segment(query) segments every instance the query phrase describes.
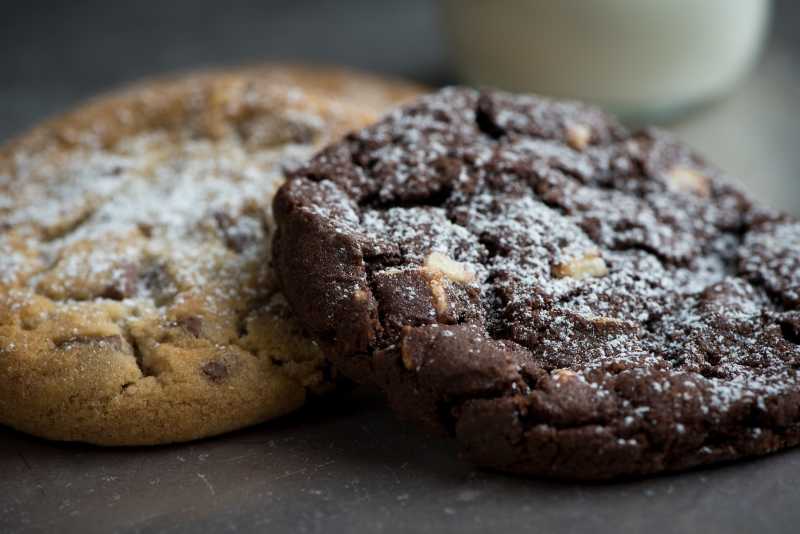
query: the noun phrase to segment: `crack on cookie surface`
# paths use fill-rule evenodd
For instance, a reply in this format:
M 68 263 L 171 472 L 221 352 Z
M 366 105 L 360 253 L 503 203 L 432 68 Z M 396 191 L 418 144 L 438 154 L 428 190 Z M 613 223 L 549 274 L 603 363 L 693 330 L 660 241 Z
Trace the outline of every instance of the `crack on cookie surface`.
M 155 376 L 155 374 L 145 363 L 145 357 L 138 340 L 134 337 L 130 338 L 130 343 L 132 350 L 134 359 L 143 377 L 151 376 Z

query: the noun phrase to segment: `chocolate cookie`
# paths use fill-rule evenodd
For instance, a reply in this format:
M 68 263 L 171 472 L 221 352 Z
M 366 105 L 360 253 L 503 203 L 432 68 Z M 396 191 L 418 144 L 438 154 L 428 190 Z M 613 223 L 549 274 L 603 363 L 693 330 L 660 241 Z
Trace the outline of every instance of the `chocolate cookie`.
M 303 336 L 278 294 L 268 265 L 272 194 L 282 181 L 282 169 L 304 160 L 317 148 L 349 130 L 373 122 L 384 109 L 415 92 L 413 87 L 344 71 L 273 67 L 188 75 L 172 80 L 146 83 L 99 100 L 47 124 L 0 149 L 0 423 L 50 439 L 83 441 L 106 445 L 139 445 L 189 440 L 228 431 L 281 415 L 302 406 L 309 392 L 322 393 L 330 387 L 320 348 Z
M 326 348 L 337 367 L 357 380 L 378 384 L 401 416 L 457 438 L 467 456 L 476 463 L 513 472 L 563 478 L 600 479 L 670 471 L 774 451 L 800 442 L 800 222 L 757 207 L 718 171 L 666 133 L 650 129 L 631 133 L 597 108 L 535 97 L 450 88 L 422 99 L 319 153 L 281 188 L 275 200 L 277 227 L 273 258 L 287 298 L 300 320 Z

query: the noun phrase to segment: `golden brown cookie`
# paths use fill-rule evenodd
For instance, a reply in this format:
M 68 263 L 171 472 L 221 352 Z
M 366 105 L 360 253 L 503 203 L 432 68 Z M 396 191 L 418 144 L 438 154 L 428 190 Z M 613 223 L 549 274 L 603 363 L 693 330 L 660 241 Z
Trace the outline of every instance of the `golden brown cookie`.
M 282 170 L 304 161 L 316 148 L 376 119 L 383 110 L 417 92 L 415 87 L 346 71 L 277 66 L 198 74 L 145 83 L 95 101 L 45 124 L 0 149 L 0 423 L 46 438 L 110 445 L 153 444 L 188 440 L 219 434 L 285 414 L 301 406 L 309 393 L 326 390 L 322 356 L 316 345 L 302 337 L 276 290 L 268 264 L 272 195 L 282 180 Z

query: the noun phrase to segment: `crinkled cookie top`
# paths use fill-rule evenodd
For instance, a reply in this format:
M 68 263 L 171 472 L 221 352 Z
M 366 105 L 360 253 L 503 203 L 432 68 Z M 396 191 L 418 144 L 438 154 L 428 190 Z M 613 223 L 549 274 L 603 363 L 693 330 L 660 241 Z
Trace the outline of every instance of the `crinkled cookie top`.
M 599 478 L 666 470 L 764 452 L 796 443 L 800 390 L 796 374 L 800 353 L 800 223 L 756 206 L 718 171 L 666 133 L 650 129 L 632 133 L 600 111 L 582 104 L 450 87 L 426 97 L 322 151 L 294 174 L 275 199 L 278 233 L 274 257 L 289 303 L 315 336 L 332 348 L 334 363 L 357 379 L 379 383 L 399 413 L 457 436 L 471 457 L 484 464 L 520 472 L 583 478 Z

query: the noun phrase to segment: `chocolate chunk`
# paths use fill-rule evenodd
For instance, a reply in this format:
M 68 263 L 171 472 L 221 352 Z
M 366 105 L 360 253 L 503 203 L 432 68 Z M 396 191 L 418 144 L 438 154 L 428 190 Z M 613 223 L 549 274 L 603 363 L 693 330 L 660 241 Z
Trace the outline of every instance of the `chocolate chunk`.
M 256 236 L 249 232 L 241 225 L 239 220 L 235 219 L 230 215 L 224 212 L 215 212 L 213 215 L 218 227 L 222 234 L 227 248 L 237 253 L 241 253 L 254 243 Z
M 187 331 L 195 337 L 200 337 L 202 330 L 202 326 L 203 322 L 201 317 L 196 316 L 186 316 L 178 319 L 177 323 Z
M 210 361 L 202 366 L 201 369 L 202 373 L 211 381 L 215 383 L 219 383 L 225 380 L 229 374 L 228 368 L 225 363 L 218 361 Z
M 139 271 L 138 266 L 132 263 L 125 263 L 111 271 L 113 282 L 107 286 L 101 294 L 101 297 L 116 300 L 123 300 L 135 296 Z
M 175 281 L 169 272 L 165 263 L 155 257 L 147 266 L 140 271 L 139 276 L 141 284 L 148 292 L 158 306 L 163 306 L 169 303 L 178 292 Z

